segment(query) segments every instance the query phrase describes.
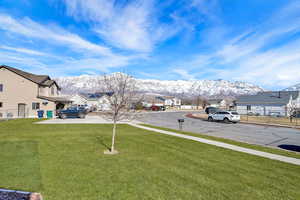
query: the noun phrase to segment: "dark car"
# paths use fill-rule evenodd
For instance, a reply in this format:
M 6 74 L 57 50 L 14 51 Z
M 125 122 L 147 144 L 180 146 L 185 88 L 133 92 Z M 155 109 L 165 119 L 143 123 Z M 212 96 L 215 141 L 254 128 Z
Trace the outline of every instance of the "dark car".
M 212 114 L 217 112 L 221 110 L 215 107 L 206 107 L 205 112 L 207 114 Z
M 85 108 L 79 107 L 72 107 L 68 108 L 64 110 L 60 110 L 58 113 L 58 117 L 62 119 L 71 118 L 85 118 L 86 114 L 87 114 L 87 110 Z

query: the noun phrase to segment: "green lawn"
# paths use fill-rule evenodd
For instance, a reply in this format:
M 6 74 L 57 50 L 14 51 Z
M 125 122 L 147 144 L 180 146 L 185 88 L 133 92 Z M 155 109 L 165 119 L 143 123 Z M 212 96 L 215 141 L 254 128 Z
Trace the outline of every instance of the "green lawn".
M 218 141 L 226 143 L 243 147 L 257 150 L 275 154 L 291 157 L 297 158 L 300 159 L 300 153 L 286 150 L 283 150 L 273 147 L 262 146 L 258 145 L 245 143 L 232 140 L 224 138 L 206 135 L 204 134 L 195 133 L 183 131 L 167 128 L 155 126 L 147 124 L 141 124 L 141 125 L 153 128 L 169 131 L 178 133 L 186 135 L 189 135 L 202 138 Z
M 112 156 L 102 154 L 105 146 L 110 144 L 111 134 L 111 125 L 40 125 L 32 124 L 33 120 L 14 120 L 0 123 L 0 188 L 25 190 L 42 192 L 45 200 L 94 200 L 151 199 L 158 200 L 169 199 L 173 200 L 182 199 L 188 200 L 197 199 L 209 200 L 222 199 L 238 200 L 245 199 L 254 200 L 300 199 L 300 167 L 293 165 L 249 155 L 196 142 L 139 129 L 125 125 L 119 125 L 116 145 L 121 154 Z

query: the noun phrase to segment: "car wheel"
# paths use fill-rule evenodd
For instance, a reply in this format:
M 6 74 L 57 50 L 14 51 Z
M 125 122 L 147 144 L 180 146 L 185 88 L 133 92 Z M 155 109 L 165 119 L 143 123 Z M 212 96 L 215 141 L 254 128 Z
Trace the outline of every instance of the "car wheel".
M 229 119 L 228 118 L 224 118 L 223 122 L 224 120 L 224 123 L 229 123 Z
M 80 114 L 79 117 L 79 118 L 84 119 L 85 117 L 85 115 L 84 114 Z
M 213 118 L 212 117 L 208 117 L 208 121 L 211 122 L 213 122 Z
M 64 114 L 62 114 L 61 117 L 62 119 L 66 119 L 68 117 Z

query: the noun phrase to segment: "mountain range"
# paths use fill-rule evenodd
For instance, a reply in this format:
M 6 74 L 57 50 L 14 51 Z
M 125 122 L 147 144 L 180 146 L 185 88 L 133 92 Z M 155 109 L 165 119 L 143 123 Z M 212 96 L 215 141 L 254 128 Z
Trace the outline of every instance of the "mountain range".
M 240 95 L 250 94 L 254 94 L 265 90 L 260 87 L 246 82 L 235 81 L 235 82 L 223 80 L 166 80 L 144 79 L 135 79 L 136 81 L 139 92 L 144 93 L 159 94 L 157 95 L 191 96 L 200 95 L 206 97 L 232 97 Z M 69 94 L 95 92 L 99 91 L 101 80 L 104 77 L 100 75 L 79 75 L 81 76 L 65 77 L 60 77 L 55 79 L 62 89 L 62 93 Z
M 300 83 L 289 87 L 283 90 L 286 91 L 300 91 Z

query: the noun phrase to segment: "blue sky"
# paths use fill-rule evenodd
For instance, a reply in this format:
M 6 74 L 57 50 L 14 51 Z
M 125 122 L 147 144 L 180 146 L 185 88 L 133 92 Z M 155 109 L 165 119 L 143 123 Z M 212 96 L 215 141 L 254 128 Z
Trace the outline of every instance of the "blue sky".
M 195 79 L 221 79 L 235 81 L 245 81 L 253 83 L 268 89 L 280 89 L 300 82 L 300 0 L 186 0 L 156 0 L 121 0 L 117 1 L 111 0 L 0 0 L 0 64 L 6 64 L 39 74 L 48 74 L 54 77 L 87 74 L 100 74 L 120 71 L 129 73 L 139 78 L 170 80 L 182 79 L 186 80 Z

